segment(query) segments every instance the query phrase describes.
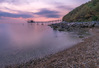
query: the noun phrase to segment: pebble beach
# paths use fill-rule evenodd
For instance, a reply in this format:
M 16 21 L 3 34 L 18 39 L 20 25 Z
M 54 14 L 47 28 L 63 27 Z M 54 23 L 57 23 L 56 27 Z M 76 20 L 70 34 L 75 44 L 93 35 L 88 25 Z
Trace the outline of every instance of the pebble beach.
M 28 61 L 30 62 L 20 64 L 19 66 L 19 64 L 7 66 L 6 68 L 99 68 L 99 28 L 92 28 L 91 30 L 92 36 L 89 37 L 84 39 L 84 42 L 79 43 L 71 48 L 67 49 L 52 55 L 39 59 L 33 60 Z

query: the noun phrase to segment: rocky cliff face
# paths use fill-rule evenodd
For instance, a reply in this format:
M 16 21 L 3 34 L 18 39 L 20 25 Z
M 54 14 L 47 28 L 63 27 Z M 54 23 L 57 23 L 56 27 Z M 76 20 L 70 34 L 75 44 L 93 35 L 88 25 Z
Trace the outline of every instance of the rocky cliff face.
M 78 22 L 85 21 L 99 21 L 99 0 L 92 0 L 76 8 L 72 11 L 68 13 L 68 14 L 63 17 L 63 21 L 72 22 L 76 22 L 80 21 Z

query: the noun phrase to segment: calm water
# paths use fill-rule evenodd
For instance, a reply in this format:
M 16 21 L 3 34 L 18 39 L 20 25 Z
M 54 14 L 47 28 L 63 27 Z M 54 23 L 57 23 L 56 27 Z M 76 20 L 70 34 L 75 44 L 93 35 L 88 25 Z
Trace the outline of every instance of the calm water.
M 50 54 L 52 54 L 62 50 L 68 48 L 81 41 L 81 39 L 74 37 L 71 33 L 65 32 L 61 32 L 55 31 L 46 24 L 44 25 L 31 24 L 25 23 L 27 24 L 19 23 L 7 23 L 9 24 L 5 23 L 7 24 L 0 24 L 0 68 L 3 68 L 1 67 L 7 65 L 11 64 L 15 64 L 23 62 L 29 61 L 30 59 L 41 58 Z

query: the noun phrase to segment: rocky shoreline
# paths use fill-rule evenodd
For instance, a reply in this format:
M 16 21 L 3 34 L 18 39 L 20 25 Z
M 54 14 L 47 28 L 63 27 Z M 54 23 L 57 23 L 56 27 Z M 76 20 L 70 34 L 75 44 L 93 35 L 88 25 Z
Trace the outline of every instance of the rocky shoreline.
M 71 48 L 60 52 L 53 55 L 50 55 L 50 56 L 39 59 L 28 61 L 30 62 L 19 64 L 21 65 L 13 65 L 5 67 L 7 68 L 99 68 L 99 28 L 91 28 L 92 36 L 88 38 L 84 39 L 84 42 L 82 42 Z
M 60 23 L 57 23 L 49 25 L 51 27 L 55 30 L 64 31 L 73 31 L 78 30 L 82 28 L 88 28 L 99 27 L 99 21 L 95 21 L 87 22 L 66 22 L 64 21 Z

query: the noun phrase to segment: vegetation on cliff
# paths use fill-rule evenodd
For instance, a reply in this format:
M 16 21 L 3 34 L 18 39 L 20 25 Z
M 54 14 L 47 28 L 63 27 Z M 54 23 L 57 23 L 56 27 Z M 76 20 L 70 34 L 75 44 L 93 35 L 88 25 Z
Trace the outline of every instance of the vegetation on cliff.
M 72 22 L 76 22 L 89 21 L 99 21 L 99 0 L 92 0 L 80 6 L 73 10 L 63 17 L 63 21 Z

